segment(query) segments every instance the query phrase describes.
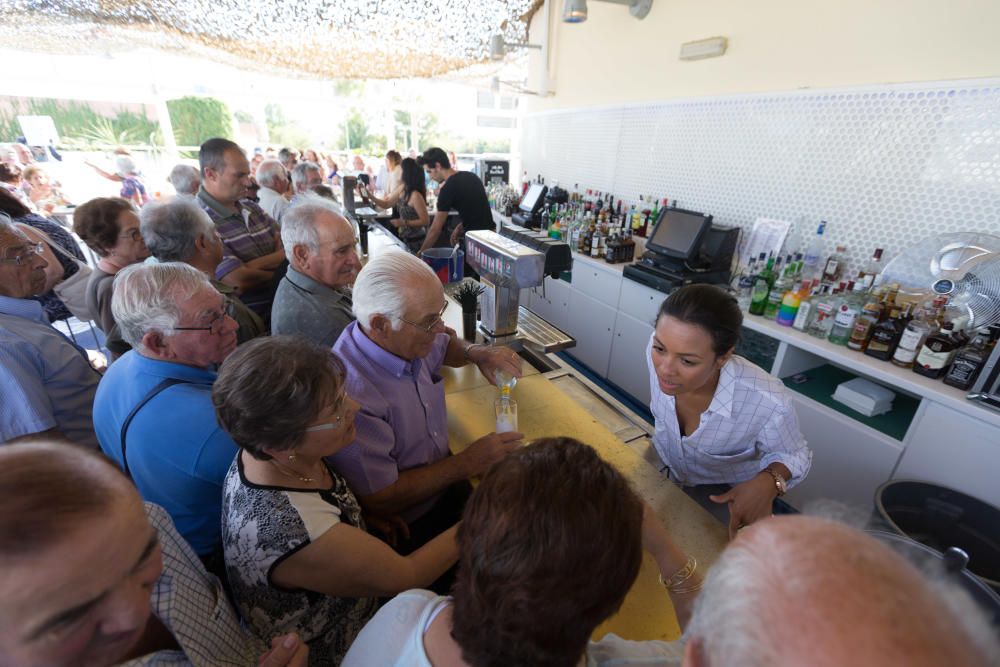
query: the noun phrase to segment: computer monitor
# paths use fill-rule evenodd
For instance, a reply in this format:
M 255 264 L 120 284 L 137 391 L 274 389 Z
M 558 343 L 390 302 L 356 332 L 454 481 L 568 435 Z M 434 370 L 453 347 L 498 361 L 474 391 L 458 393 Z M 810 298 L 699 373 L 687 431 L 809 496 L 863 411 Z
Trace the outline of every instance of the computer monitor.
M 519 209 L 523 212 L 529 214 L 535 213 L 541 206 L 543 202 L 543 198 L 547 189 L 544 185 L 537 183 L 532 183 L 523 197 L 519 205 Z
M 712 216 L 697 212 L 674 208 L 666 208 L 662 210 L 645 246 L 654 252 L 667 257 L 683 261 L 691 261 L 697 259 L 703 238 L 712 225 Z

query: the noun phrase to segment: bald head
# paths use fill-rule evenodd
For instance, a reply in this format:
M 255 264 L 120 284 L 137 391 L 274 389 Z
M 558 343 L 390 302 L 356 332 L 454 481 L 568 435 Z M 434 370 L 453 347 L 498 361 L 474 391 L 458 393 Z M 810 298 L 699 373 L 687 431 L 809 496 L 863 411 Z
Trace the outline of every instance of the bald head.
M 818 518 L 797 516 L 768 519 L 742 532 L 710 570 L 687 633 L 693 640 L 688 656 L 691 665 L 809 665 L 813 666 L 898 664 L 914 667 L 948 664 L 987 665 L 989 630 L 961 591 L 945 590 L 884 544 L 865 533 L 842 524 Z

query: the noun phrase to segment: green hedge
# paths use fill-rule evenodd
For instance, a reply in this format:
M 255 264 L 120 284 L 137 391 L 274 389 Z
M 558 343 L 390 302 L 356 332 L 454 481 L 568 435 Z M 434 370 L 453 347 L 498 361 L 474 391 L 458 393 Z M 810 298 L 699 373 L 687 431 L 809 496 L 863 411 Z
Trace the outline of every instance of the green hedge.
M 232 115 L 226 103 L 214 98 L 189 96 L 166 101 L 177 145 L 196 146 L 213 137 L 233 139 L 233 128 Z

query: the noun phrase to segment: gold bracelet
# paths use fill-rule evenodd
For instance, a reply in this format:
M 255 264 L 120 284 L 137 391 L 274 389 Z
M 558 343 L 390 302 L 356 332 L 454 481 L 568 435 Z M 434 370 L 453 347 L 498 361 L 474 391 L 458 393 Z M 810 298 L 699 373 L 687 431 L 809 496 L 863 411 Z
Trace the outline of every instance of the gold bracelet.
M 697 569 L 697 561 L 695 557 L 689 556 L 684 566 L 664 581 L 662 574 L 658 577 L 660 582 L 668 591 L 673 591 L 680 585 L 692 577 Z

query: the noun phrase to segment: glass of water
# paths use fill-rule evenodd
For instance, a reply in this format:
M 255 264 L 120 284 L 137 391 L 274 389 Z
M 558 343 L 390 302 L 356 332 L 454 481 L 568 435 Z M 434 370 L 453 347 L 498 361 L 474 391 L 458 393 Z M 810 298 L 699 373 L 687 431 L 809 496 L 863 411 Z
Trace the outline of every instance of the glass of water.
M 495 429 L 496 433 L 513 432 L 518 431 L 518 421 L 517 404 L 514 400 L 507 398 L 500 398 L 495 401 L 496 428 Z

